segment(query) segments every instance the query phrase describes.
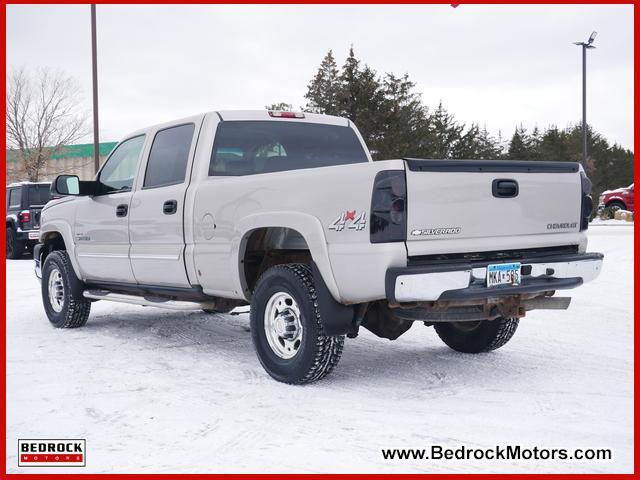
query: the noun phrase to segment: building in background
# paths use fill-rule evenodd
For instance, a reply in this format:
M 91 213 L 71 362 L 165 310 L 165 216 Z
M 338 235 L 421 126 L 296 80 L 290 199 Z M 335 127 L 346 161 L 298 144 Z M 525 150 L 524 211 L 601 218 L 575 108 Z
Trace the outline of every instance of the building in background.
M 41 171 L 39 181 L 52 181 L 57 175 L 64 174 L 69 174 L 78 175 L 81 180 L 91 180 L 95 177 L 93 157 L 93 144 L 79 144 L 66 146 L 63 152 L 52 156 Z M 11 150 L 6 151 L 6 180 L 7 184 L 27 180 L 27 176 L 17 157 Z M 106 158 L 118 142 L 106 142 L 100 144 L 99 148 L 100 152 L 100 163 L 102 164 Z

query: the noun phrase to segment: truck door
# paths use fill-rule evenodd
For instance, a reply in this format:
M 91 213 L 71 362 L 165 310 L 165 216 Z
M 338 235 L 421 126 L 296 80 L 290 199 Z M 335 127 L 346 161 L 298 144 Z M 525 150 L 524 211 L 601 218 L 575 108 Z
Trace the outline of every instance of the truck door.
M 130 247 L 128 225 L 130 204 L 135 177 L 139 167 L 139 162 L 145 139 L 144 134 L 122 141 L 111 154 L 98 175 L 98 193 L 93 196 L 76 198 L 77 205 L 74 229 L 74 239 L 76 243 L 76 256 L 84 279 L 126 283 L 135 283 L 129 257 Z
M 184 257 L 185 246 L 184 229 L 184 200 L 189 181 L 192 160 L 201 119 L 197 122 L 187 123 L 159 130 L 155 133 L 146 165 L 139 171 L 143 181 L 135 191 L 132 199 L 129 226 L 131 244 L 130 255 L 131 264 L 135 278 L 139 284 L 179 287 L 190 287 L 186 271 Z

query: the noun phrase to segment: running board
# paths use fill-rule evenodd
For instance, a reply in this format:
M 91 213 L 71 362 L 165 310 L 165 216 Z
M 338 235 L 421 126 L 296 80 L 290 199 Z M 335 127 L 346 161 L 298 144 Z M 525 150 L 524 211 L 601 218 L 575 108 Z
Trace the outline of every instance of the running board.
M 170 300 L 159 297 L 144 297 L 111 292 L 106 290 L 91 289 L 83 292 L 85 298 L 96 300 L 102 300 L 145 306 L 150 306 L 179 311 L 185 311 L 211 309 L 215 309 L 215 302 L 198 302 Z

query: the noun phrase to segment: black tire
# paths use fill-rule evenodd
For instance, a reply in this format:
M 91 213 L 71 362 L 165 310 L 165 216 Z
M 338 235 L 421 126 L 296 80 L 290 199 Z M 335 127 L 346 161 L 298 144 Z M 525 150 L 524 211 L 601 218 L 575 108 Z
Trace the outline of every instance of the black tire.
M 76 276 L 66 251 L 54 251 L 47 256 L 43 265 L 41 286 L 43 303 L 48 319 L 55 328 L 77 328 L 85 325 L 90 314 L 91 302 L 82 296 L 83 284 Z M 59 280 L 63 287 L 56 290 L 61 291 L 57 310 L 50 298 L 49 282 L 52 276 L 56 276 L 59 272 Z
M 18 259 L 22 257 L 25 252 L 25 242 L 21 241 L 17 238 L 17 232 L 10 226 L 6 228 L 6 258 L 11 259 Z
M 519 318 L 498 318 L 494 320 L 488 320 L 472 322 L 439 322 L 434 325 L 435 330 L 442 341 L 453 350 L 465 353 L 478 353 L 491 351 L 499 348 L 506 344 L 513 336 L 519 323 Z
M 615 200 L 606 205 L 606 208 L 609 210 L 610 214 L 610 218 L 614 218 L 615 214 L 616 211 L 621 210 L 627 210 L 626 206 L 623 202 Z
M 311 269 L 305 264 L 287 264 L 274 266 L 265 272 L 259 279 L 251 300 L 250 325 L 253 343 L 259 359 L 265 370 L 276 380 L 290 384 L 305 384 L 314 382 L 326 376 L 335 368 L 342 354 L 344 343 L 344 336 L 329 336 L 324 333 Z M 265 312 L 271 299 L 280 294 L 288 295 L 295 301 L 295 305 L 299 311 L 298 319 L 301 327 L 301 339 L 294 341 L 297 345 L 293 358 L 283 358 L 270 346 L 265 325 Z

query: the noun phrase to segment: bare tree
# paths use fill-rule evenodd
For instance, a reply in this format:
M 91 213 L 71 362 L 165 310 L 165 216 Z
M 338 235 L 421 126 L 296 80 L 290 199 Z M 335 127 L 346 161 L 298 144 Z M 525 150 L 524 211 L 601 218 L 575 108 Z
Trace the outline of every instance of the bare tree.
M 24 69 L 14 69 L 8 74 L 6 100 L 6 128 L 7 148 L 14 151 L 20 165 L 30 181 L 38 181 L 40 171 L 51 157 L 62 152 L 65 146 L 73 143 L 89 133 L 87 125 L 87 114 L 81 109 L 81 90 L 76 80 L 59 71 L 43 68 L 31 74 Z

